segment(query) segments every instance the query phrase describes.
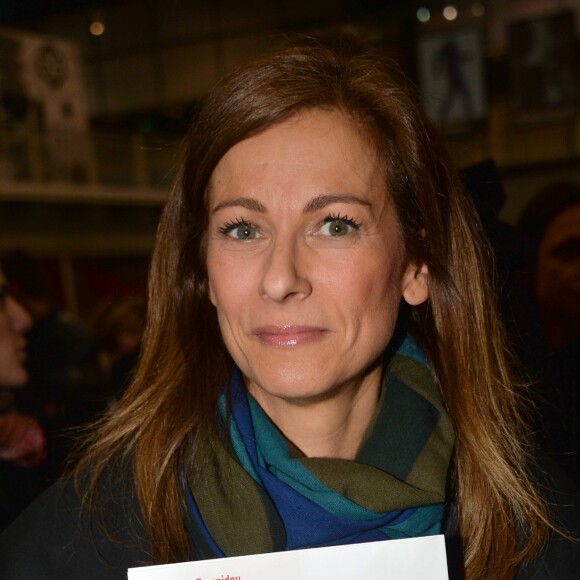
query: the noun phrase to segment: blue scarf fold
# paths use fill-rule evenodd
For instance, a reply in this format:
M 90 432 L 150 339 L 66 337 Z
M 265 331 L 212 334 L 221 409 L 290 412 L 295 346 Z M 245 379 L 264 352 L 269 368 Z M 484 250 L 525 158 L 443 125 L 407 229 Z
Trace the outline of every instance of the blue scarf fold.
M 276 550 L 287 550 L 439 534 L 443 515 L 444 488 L 453 442 L 452 430 L 429 369 L 416 346 L 408 337 L 390 360 L 383 374 L 383 387 L 379 407 L 354 461 L 304 458 L 285 439 L 246 390 L 241 373 L 236 367 L 231 374 L 230 391 L 229 445 L 224 445 L 206 468 L 206 473 L 187 473 L 183 480 L 189 514 L 188 528 L 200 557 L 219 557 Z M 219 413 L 226 418 L 226 398 L 223 394 L 219 402 Z M 412 434 L 398 432 L 418 422 Z M 429 472 L 434 470 L 433 482 L 429 482 Z M 236 497 L 247 505 L 238 507 Z M 255 543 L 246 535 L 254 533 Z

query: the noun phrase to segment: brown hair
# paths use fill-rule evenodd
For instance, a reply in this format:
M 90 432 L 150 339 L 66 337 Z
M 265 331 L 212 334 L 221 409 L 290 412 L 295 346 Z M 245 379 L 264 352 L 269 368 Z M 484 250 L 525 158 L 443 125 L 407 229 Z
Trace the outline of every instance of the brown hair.
M 216 436 L 214 412 L 218 392 L 228 378 L 231 363 L 218 329 L 215 312 L 208 299 L 204 241 L 208 223 L 207 190 L 211 175 L 219 160 L 234 144 L 306 109 L 320 108 L 341 111 L 358 121 L 373 139 L 385 167 L 388 191 L 396 207 L 407 258 L 429 267 L 430 300 L 420 307 L 409 309 L 408 326 L 432 363 L 456 431 L 451 493 L 459 508 L 459 521 L 468 578 L 513 578 L 517 564 L 539 551 L 547 530 L 544 508 L 525 470 L 526 453 L 522 445 L 525 428 L 518 409 L 518 395 L 508 367 L 487 269 L 488 257 L 477 217 L 433 128 L 390 63 L 349 40 L 334 42 L 307 40 L 259 60 L 223 80 L 206 99 L 190 131 L 182 174 L 170 197 L 162 217 L 150 277 L 148 323 L 141 362 L 131 387 L 113 416 L 102 427 L 78 468 L 80 474 L 90 464 L 94 474 L 88 496 L 90 505 L 99 480 L 111 457 L 125 457 L 133 466 L 137 491 L 155 563 L 175 561 L 191 556 L 180 512 L 182 499 L 177 471 L 184 460 L 202 463 Z M 525 532 L 523 543 L 518 544 L 517 529 Z

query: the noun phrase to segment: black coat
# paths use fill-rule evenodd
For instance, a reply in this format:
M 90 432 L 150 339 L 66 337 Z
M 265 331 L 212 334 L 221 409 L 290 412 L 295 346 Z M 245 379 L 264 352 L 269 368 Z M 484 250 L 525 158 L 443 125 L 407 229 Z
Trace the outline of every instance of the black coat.
M 70 480 L 59 482 L 38 498 L 0 538 L 0 579 L 6 580 L 127 580 L 127 568 L 150 564 L 150 559 L 138 505 L 131 485 L 127 484 L 128 477 L 123 477 L 119 474 L 106 481 L 107 488 L 115 490 L 115 494 L 105 506 L 107 529 L 114 539 L 106 538 L 98 527 L 91 526 L 81 507 L 79 498 Z M 580 545 L 553 535 L 541 554 L 518 572 L 517 580 L 572 580 L 580 576 Z M 576 532 L 580 531 L 580 500 L 573 489 L 557 474 L 547 481 L 552 489 L 557 488 L 550 499 L 559 506 L 555 516 L 566 529 Z M 463 576 L 460 542 L 455 534 L 455 510 L 450 509 L 445 526 L 450 580 L 460 580 Z

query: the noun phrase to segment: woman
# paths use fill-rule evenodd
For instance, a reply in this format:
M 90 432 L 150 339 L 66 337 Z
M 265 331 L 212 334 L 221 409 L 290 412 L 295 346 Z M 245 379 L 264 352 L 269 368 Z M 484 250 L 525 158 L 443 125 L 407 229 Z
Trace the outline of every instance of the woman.
M 524 209 L 519 221 L 519 226 L 531 243 L 533 260 L 529 269 L 529 285 L 536 300 L 546 348 L 538 359 L 545 399 L 549 402 L 548 411 L 543 417 L 546 430 L 545 447 L 555 454 L 577 486 L 580 486 L 580 423 L 577 418 L 580 405 L 580 368 L 578 362 L 580 358 L 580 184 L 573 181 L 557 181 L 539 190 Z
M 42 577 L 39 568 L 61 578 L 122 578 L 128 566 L 438 533 L 443 529 L 460 548 L 459 574 L 471 578 L 513 578 L 521 563 L 537 554 L 550 531 L 546 509 L 526 471 L 525 427 L 519 411 L 520 392 L 511 376 L 487 278 L 487 258 L 476 217 L 431 126 L 387 63 L 352 44 L 305 41 L 257 62 L 225 79 L 207 98 L 191 129 L 183 172 L 166 207 L 159 230 L 151 274 L 148 321 L 140 364 L 129 391 L 86 451 L 76 471 L 83 508 L 66 482 L 21 520 L 4 539 L 2 556 L 11 553 L 4 578 Z M 21 564 L 32 550 L 41 564 Z M 53 506 L 63 492 L 66 512 Z M 41 519 L 59 522 L 37 531 Z
M 24 334 L 30 329 L 31 319 L 25 309 L 11 295 L 2 268 L 0 268 L 0 531 L 5 529 L 42 489 L 41 482 L 42 476 L 34 468 L 43 464 L 46 459 L 46 443 L 44 434 L 36 419 L 31 416 L 20 413 L 16 407 L 13 390 L 21 387 L 26 383 L 28 376 L 25 368 L 26 352 L 26 341 Z

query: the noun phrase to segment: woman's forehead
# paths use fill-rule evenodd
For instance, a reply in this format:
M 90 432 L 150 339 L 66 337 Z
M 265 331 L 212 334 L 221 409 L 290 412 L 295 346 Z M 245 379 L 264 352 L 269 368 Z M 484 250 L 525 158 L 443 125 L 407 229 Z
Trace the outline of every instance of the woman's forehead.
M 258 189 L 264 182 L 274 182 L 283 188 L 287 181 L 286 195 L 298 183 L 307 188 L 309 180 L 313 188 L 320 187 L 341 190 L 345 187 L 367 188 L 379 178 L 383 181 L 382 170 L 374 147 L 369 139 L 352 119 L 337 111 L 311 110 L 296 115 L 259 133 L 237 143 L 222 158 L 213 172 L 210 183 L 210 193 L 213 203 L 216 195 L 222 196 L 225 190 L 237 195 L 240 188 Z

